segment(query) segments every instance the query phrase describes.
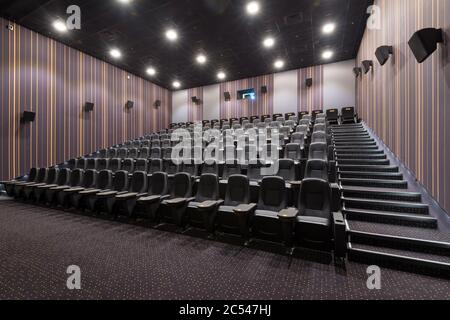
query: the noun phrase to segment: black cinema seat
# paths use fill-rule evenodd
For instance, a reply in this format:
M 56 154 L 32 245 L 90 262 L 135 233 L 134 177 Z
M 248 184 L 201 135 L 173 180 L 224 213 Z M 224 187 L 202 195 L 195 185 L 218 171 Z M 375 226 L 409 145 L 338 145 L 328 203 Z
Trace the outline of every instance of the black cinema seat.
M 339 113 L 338 109 L 329 109 L 328 111 L 327 109 L 326 116 L 327 122 L 331 125 L 338 125 L 339 123 Z
M 257 209 L 254 214 L 252 226 L 252 233 L 254 237 L 269 241 L 280 242 L 283 240 L 282 226 L 278 218 L 279 212 L 287 207 L 286 187 L 284 179 L 280 177 L 264 177 L 260 185 L 260 190 L 259 201 L 257 207 Z
M 83 184 L 84 170 L 80 169 L 75 169 L 70 173 L 70 177 L 67 185 L 60 185 L 50 188 L 46 190 L 46 200 L 49 205 L 53 205 L 57 201 L 59 197 L 58 198 L 59 193 L 63 192 L 64 190 L 80 186 Z
M 122 159 L 116 158 L 109 160 L 109 164 L 108 169 L 112 171 L 113 173 L 117 171 L 121 170 L 122 164 Z
M 325 161 L 328 161 L 328 149 L 327 144 L 322 142 L 317 142 L 319 143 L 312 143 L 309 148 L 309 159 L 321 159 Z
M 94 207 L 89 205 L 96 200 L 93 196 L 99 193 L 108 191 L 112 188 L 113 182 L 113 175 L 112 171 L 108 170 L 103 170 L 98 173 L 96 184 L 95 188 L 83 190 L 78 193 L 72 196 L 72 205 L 79 209 L 84 209 Z
M 30 184 L 24 186 L 23 195 L 26 200 L 36 200 L 36 196 L 35 192 L 37 188 L 43 186 L 53 184 L 57 181 L 59 173 L 59 168 L 53 167 L 55 168 L 52 168 L 48 169 L 47 175 L 44 182 L 40 183 Z
M 228 178 L 228 183 L 225 195 L 225 200 L 223 205 L 219 206 L 217 215 L 216 224 L 219 231 L 227 233 L 241 235 L 246 242 L 249 238 L 249 231 L 250 219 L 256 208 L 256 204 L 250 204 L 250 187 L 249 180 L 246 176 L 238 174 L 239 175 L 233 175 Z
M 14 193 L 16 198 L 26 197 L 24 192 L 27 186 L 31 186 L 35 184 L 45 183 L 47 176 L 48 172 L 48 168 L 42 168 L 38 169 L 36 177 L 34 181 L 32 182 L 15 183 L 15 189 Z
M 171 196 L 169 194 L 168 177 L 167 173 L 163 172 L 155 172 L 151 177 L 150 185 L 148 191 L 147 195 L 142 197 L 138 197 L 134 208 L 129 207 L 129 211 L 128 214 L 134 217 L 139 216 L 149 219 L 152 221 L 157 221 L 158 219 L 157 213 L 159 208 L 162 201 L 169 198 Z
M 113 206 L 115 202 L 115 196 L 121 194 L 127 193 L 129 185 L 129 177 L 127 171 L 115 171 L 112 187 L 97 193 L 90 195 L 87 202 L 89 211 L 106 212 L 111 212 Z
M 95 170 L 86 170 L 83 175 L 83 180 L 81 185 L 79 186 L 63 190 L 63 191 L 58 194 L 58 201 L 59 205 L 66 208 L 70 206 L 74 203 L 73 196 L 79 193 L 79 192 L 91 189 L 95 187 L 97 183 L 97 178 L 98 172 Z
M 135 163 L 135 170 L 137 171 L 141 171 L 148 172 L 148 161 L 147 159 L 143 159 L 139 158 L 141 159 L 137 159 Z
M 125 214 L 129 217 L 131 217 L 135 207 L 138 199 L 148 195 L 148 180 L 147 173 L 143 171 L 136 171 L 132 176 L 130 188 L 127 193 L 119 194 L 115 196 L 114 201 L 108 201 L 108 213 L 112 214 L 116 217 L 121 214 Z
M 159 217 L 159 221 L 171 223 L 179 226 L 183 226 L 183 216 L 189 202 L 194 200 L 196 198 L 192 198 L 193 183 L 190 175 L 186 173 L 178 173 L 174 175 L 174 176 L 169 199 L 162 201 L 162 207 L 161 214 Z
M 37 176 L 38 169 L 36 168 L 31 168 L 28 175 L 23 177 L 23 178 L 16 180 L 0 182 L 4 185 L 6 193 L 9 197 L 13 197 L 15 194 L 15 185 L 19 183 L 34 182 Z
M 34 199 L 38 202 L 46 202 L 47 200 L 47 193 L 49 189 L 59 186 L 63 186 L 68 184 L 70 180 L 72 170 L 67 168 L 63 168 L 58 171 L 56 180 L 53 184 L 49 184 L 41 185 L 35 188 L 34 193 Z
M 357 123 L 357 118 L 356 120 L 357 115 L 355 113 L 355 108 L 353 107 L 346 107 L 348 108 L 343 108 L 341 112 L 341 120 L 342 124 L 353 124 Z
M 304 177 L 307 178 L 312 178 L 321 179 L 327 181 L 328 181 L 328 163 L 325 161 L 321 159 L 312 159 L 307 161 L 305 173 Z
M 98 159 L 97 160 L 97 169 L 98 171 L 107 170 L 109 166 L 109 159 L 105 159 L 102 158 Z

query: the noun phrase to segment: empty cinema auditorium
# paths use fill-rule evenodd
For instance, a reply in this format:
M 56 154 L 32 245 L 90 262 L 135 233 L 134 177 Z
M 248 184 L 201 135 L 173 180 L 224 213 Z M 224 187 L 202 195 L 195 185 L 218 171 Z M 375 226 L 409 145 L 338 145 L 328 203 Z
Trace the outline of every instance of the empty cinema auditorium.
M 450 119 L 450 0 L 435 0 L 6 0 L 1 2 L 0 145 L 0 300 L 59 300 L 146 301 L 171 318 L 270 318 L 290 309 L 297 314 L 303 301 L 450 300 Z

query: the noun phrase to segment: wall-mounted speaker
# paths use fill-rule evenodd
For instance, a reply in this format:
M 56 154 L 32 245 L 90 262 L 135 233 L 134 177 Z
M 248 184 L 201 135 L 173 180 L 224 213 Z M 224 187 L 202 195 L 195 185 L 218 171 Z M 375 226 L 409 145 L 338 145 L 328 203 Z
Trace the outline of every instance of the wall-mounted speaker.
M 381 46 L 377 48 L 375 54 L 377 58 L 377 59 L 381 65 L 382 66 L 387 62 L 391 54 L 393 54 L 393 47 L 391 46 Z
M 305 81 L 305 82 L 306 87 L 312 87 L 313 83 L 313 79 L 311 78 L 307 78 Z
M 268 89 L 267 86 L 262 86 L 261 89 L 261 93 L 263 94 L 267 94 L 268 93 Z
M 92 112 L 94 109 L 94 103 L 88 102 L 86 102 L 84 106 L 84 111 L 87 112 Z
M 22 123 L 33 122 L 35 121 L 36 113 L 34 112 L 29 111 L 25 111 L 22 113 L 21 120 Z
M 429 28 L 425 28 L 414 33 L 408 43 L 414 55 L 419 63 L 424 62 L 437 48 L 437 44 L 443 42 L 443 33 L 442 29 Z
M 161 107 L 161 100 L 156 100 L 154 104 L 154 107 L 158 108 Z
M 224 97 L 225 101 L 230 101 L 231 99 L 231 94 L 228 92 L 224 92 Z
M 195 104 L 200 104 L 201 100 L 195 96 L 191 98 L 191 101 Z
M 373 61 L 371 60 L 364 60 L 363 62 L 362 60 L 362 65 L 364 73 L 366 74 L 370 71 L 373 66 Z
M 127 101 L 126 105 L 125 106 L 126 109 L 132 109 L 134 106 L 134 102 L 132 101 Z
M 362 73 L 362 68 L 360 67 L 357 67 L 353 68 L 353 71 L 356 77 L 360 76 Z

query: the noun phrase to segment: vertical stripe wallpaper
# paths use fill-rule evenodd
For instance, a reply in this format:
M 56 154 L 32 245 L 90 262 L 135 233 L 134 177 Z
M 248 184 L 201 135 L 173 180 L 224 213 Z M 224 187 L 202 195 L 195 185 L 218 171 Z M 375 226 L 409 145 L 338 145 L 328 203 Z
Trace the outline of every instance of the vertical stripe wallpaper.
M 310 113 L 314 110 L 322 110 L 324 107 L 323 103 L 324 97 L 324 69 L 323 65 L 300 69 L 298 71 L 298 111 L 309 111 Z M 306 87 L 306 79 L 311 78 L 313 79 L 313 83 L 312 87 Z
M 381 30 L 366 30 L 358 55 L 357 64 L 366 59 L 374 60 L 374 70 L 357 79 L 357 109 L 360 115 L 378 134 L 392 150 L 416 176 L 419 181 L 426 187 L 446 211 L 450 212 L 450 74 L 450 48 L 449 44 L 450 26 L 450 0 L 376 0 L 375 4 L 381 8 Z M 435 53 L 422 64 L 418 64 L 408 46 L 408 41 L 415 31 L 428 27 L 442 28 L 446 34 L 446 46 L 440 45 Z M 392 45 L 395 53 L 382 68 L 374 56 L 376 48 L 382 45 Z
M 231 118 L 235 117 L 237 118 L 245 116 L 249 117 L 254 115 L 273 114 L 273 101 L 274 79 L 274 74 L 257 77 L 221 83 L 220 88 L 220 118 Z M 237 91 L 244 90 L 254 88 L 256 93 L 256 100 L 237 100 Z M 224 93 L 228 91 L 231 95 L 231 101 L 225 101 Z M 263 94 L 261 91 L 261 86 L 267 86 L 268 92 Z
M 195 122 L 202 121 L 203 119 L 203 105 L 204 101 L 203 92 L 203 87 L 199 87 L 197 88 L 193 88 L 188 90 L 188 121 L 191 122 Z M 197 104 L 192 101 L 192 97 L 196 97 L 201 101 Z
M 128 79 L 128 73 L 113 66 L 18 25 L 11 32 L 6 28 L 8 21 L 0 19 L 1 44 L 0 49 L 1 64 L 0 79 L 1 96 L 0 129 L 0 150 L 1 154 L 0 173 L 0 180 L 13 178 L 26 173 L 32 166 L 44 167 L 63 162 L 65 160 L 92 152 L 99 149 L 167 127 L 171 119 L 171 92 L 133 75 Z M 34 123 L 20 124 L 20 114 L 25 110 L 36 112 L 36 119 Z M 82 107 L 86 101 L 95 103 L 95 110 L 90 113 L 83 112 Z M 124 110 L 125 103 L 129 100 L 134 101 L 134 109 Z M 153 106 L 156 100 L 161 100 L 162 106 L 157 109 Z

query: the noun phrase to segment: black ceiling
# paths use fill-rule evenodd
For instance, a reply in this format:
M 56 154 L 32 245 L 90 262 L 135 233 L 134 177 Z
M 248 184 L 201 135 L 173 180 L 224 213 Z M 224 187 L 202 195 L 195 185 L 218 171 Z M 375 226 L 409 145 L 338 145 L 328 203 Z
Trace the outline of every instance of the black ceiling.
M 248 16 L 245 9 L 246 0 L 131 0 L 128 5 L 115 0 L 0 0 L 1 15 L 33 30 L 56 39 L 70 46 L 107 61 L 134 74 L 144 77 L 168 89 L 177 78 L 184 89 L 218 82 L 216 76 L 219 69 L 225 70 L 228 81 L 275 72 L 273 64 L 277 57 L 287 62 L 283 70 L 292 69 L 355 58 L 365 27 L 367 16 L 366 11 L 374 0 L 259 0 L 262 12 L 255 16 Z M 66 7 L 74 4 L 80 6 L 82 15 L 81 29 L 61 35 L 54 31 L 52 24 L 55 19 L 66 17 Z M 170 43 L 164 36 L 166 29 L 171 27 L 176 28 L 180 36 L 176 43 Z M 336 22 L 337 28 L 333 35 L 323 35 L 321 31 L 323 24 L 330 21 Z M 261 42 L 266 35 L 274 36 L 277 42 L 273 49 L 264 49 Z M 201 66 L 195 62 L 195 57 L 199 51 L 204 51 L 208 58 L 208 64 Z M 119 48 L 123 55 L 120 61 L 115 61 L 108 56 L 111 47 Z M 331 49 L 336 53 L 331 60 L 325 61 L 320 57 L 324 49 Z M 154 78 L 144 72 L 148 66 L 154 66 L 159 72 Z

